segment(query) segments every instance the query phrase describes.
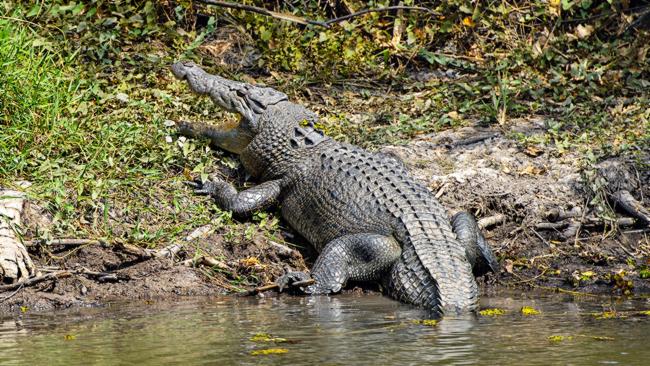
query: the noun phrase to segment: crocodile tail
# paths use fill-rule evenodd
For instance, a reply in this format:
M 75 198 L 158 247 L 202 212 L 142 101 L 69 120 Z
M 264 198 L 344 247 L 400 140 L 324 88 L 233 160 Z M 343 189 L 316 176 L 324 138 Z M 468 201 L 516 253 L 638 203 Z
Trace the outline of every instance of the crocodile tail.
M 396 231 L 398 239 L 402 244 L 402 257 L 391 269 L 386 285 L 389 295 L 399 300 L 429 309 L 440 315 L 451 312 L 456 313 L 475 310 L 478 305 L 478 288 L 465 254 L 465 248 L 456 239 L 441 207 L 435 202 L 436 213 L 416 213 L 404 215 L 400 220 L 401 229 Z

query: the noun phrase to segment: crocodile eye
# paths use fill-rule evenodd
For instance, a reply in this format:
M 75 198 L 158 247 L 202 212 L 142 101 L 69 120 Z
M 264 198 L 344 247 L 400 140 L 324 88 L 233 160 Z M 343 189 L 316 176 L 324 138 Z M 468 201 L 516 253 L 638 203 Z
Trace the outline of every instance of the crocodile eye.
M 297 149 L 299 146 L 298 142 L 294 139 L 291 139 L 290 142 L 291 147 L 295 149 Z
M 298 127 L 294 128 L 294 135 L 297 137 L 303 137 L 304 135 L 303 131 L 299 128 Z

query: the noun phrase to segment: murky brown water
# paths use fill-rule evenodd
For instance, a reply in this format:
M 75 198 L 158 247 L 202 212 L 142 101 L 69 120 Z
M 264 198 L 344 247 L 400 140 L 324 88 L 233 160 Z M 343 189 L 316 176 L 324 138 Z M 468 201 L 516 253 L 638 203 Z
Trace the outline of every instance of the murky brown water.
M 602 298 L 579 301 L 557 297 L 528 296 L 519 294 L 482 299 L 482 307 L 498 307 L 506 310 L 506 314 L 498 317 L 471 316 L 445 319 L 435 326 L 416 325 L 413 320 L 429 318 L 426 313 L 378 295 L 345 295 L 330 297 L 224 298 L 165 303 L 137 303 L 113 305 L 107 308 L 81 309 L 40 314 L 28 311 L 24 314 L 3 317 L 0 323 L 0 365 L 195 365 L 448 365 L 595 365 L 600 364 L 647 365 L 650 358 L 650 317 L 632 316 L 621 319 L 598 319 L 587 313 L 615 309 L 619 312 L 650 309 L 650 301 L 619 301 Z M 532 306 L 542 312 L 535 316 L 522 316 L 519 310 L 524 305 Z M 252 354 L 264 349 L 284 349 L 287 353 L 266 355 Z M 259 338 L 285 338 L 287 342 L 277 343 L 252 340 L 257 334 Z M 549 336 L 572 336 L 558 342 L 549 341 Z

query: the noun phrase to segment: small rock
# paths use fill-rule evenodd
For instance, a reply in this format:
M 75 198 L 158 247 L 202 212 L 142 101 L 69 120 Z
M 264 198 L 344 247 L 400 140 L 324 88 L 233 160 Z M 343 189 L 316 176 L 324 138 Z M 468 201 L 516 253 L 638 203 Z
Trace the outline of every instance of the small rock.
M 117 93 L 114 98 L 124 103 L 127 103 L 129 100 L 129 98 L 127 94 L 123 93 Z

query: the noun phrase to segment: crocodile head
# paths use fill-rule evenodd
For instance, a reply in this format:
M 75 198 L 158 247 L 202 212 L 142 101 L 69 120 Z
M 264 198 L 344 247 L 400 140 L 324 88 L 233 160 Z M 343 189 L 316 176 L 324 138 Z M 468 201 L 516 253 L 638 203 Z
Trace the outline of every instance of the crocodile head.
M 258 86 L 226 79 L 216 75 L 209 74 L 192 62 L 176 62 L 171 68 L 173 73 L 178 79 L 187 81 L 192 91 L 203 95 L 207 95 L 218 105 L 229 112 L 238 113 L 242 117 L 240 123 L 232 129 L 214 130 L 210 136 L 214 144 L 224 149 L 237 153 L 243 151 L 255 135 L 259 133 L 261 128 L 260 124 L 261 118 L 268 108 L 288 100 L 287 95 L 271 88 Z

